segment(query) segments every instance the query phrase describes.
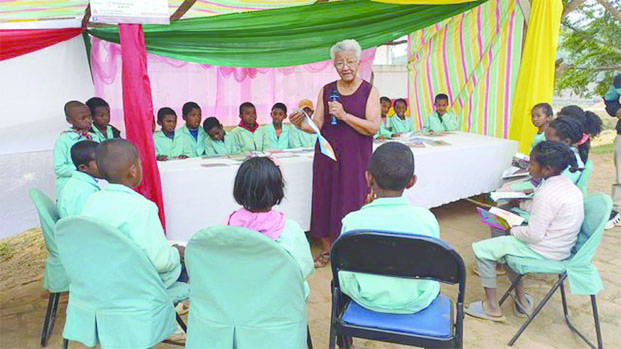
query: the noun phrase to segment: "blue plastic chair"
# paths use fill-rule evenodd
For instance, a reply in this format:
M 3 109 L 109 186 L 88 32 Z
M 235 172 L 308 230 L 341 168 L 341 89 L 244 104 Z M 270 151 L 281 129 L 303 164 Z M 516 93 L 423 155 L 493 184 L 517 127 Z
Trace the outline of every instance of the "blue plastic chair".
M 42 331 L 40 346 L 45 347 L 52 332 L 57 312 L 60 294 L 69 291 L 69 282 L 62 264 L 59 258 L 59 254 L 54 235 L 54 229 L 59 217 L 57 208 L 50 198 L 37 188 L 29 190 L 29 195 L 38 213 L 40 223 L 48 255 L 45 264 L 43 283 L 44 289 L 48 290 L 49 294 L 47 309 Z
M 71 282 L 65 327 L 63 333 L 63 347 L 66 348 L 69 340 L 78 341 L 90 347 L 100 344 L 102 348 L 150 348 L 164 340 L 175 331 L 177 321 L 183 328 L 185 325 L 175 311 L 174 303 L 189 298 L 189 285 L 177 282 L 167 289 L 157 271 L 142 249 L 133 241 L 118 230 L 96 219 L 76 216 L 61 218 L 56 227 L 56 237 L 61 259 Z
M 463 341 L 463 307 L 466 277 L 463 260 L 457 252 L 441 240 L 426 236 L 410 235 L 386 232 L 355 231 L 342 235 L 333 245 L 331 251 L 331 260 L 333 277 L 332 286 L 332 309 L 329 347 L 334 349 L 337 336 L 346 349 L 352 337 L 356 337 L 401 344 L 437 348 L 455 347 L 461 349 Z M 425 310 L 412 314 L 393 314 L 374 312 L 360 306 L 340 291 L 339 278 L 337 274 L 341 271 L 346 271 L 405 278 L 428 279 L 450 284 L 458 284 L 459 291 L 455 308 L 452 300 L 441 294 Z
M 563 310 L 568 327 L 592 348 L 596 348 L 573 324 L 570 318 L 568 310 L 564 284 L 565 279 L 569 280 L 570 287 L 573 294 L 590 295 L 598 344 L 598 349 L 603 347 L 602 338 L 596 301 L 596 295 L 603 287 L 602 281 L 596 268 L 592 265 L 592 260 L 601 241 L 604 229 L 612 209 L 612 201 L 609 196 L 601 193 L 587 195 L 584 203 L 585 217 L 571 256 L 567 260 L 561 261 L 545 260 L 506 256 L 506 264 L 519 275 L 500 300 L 501 305 L 508 297 L 518 282 L 527 274 L 553 274 L 558 275 L 558 280 L 542 300 L 534 309 L 532 313 L 511 340 L 508 344 L 512 346 L 557 290 L 560 288 Z

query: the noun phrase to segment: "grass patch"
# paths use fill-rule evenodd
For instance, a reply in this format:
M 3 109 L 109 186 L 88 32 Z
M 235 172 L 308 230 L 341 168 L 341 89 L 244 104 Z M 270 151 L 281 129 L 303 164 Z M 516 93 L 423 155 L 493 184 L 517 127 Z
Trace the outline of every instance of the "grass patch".
M 614 144 L 610 143 L 612 144 L 607 144 L 591 148 L 590 153 L 597 154 L 612 154 L 614 151 Z

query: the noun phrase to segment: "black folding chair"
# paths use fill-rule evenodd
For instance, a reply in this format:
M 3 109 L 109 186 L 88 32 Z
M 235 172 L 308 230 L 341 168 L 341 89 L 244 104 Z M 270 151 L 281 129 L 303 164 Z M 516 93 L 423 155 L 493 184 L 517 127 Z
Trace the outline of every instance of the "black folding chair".
M 454 347 L 462 348 L 465 287 L 466 277 L 463 260 L 458 253 L 443 241 L 428 236 L 412 235 L 387 232 L 356 231 L 343 234 L 333 245 L 331 251 L 331 260 L 333 276 L 332 287 L 332 307 L 329 348 L 334 348 L 337 337 L 345 348 L 349 348 L 351 338 L 355 337 L 407 345 L 438 348 Z M 454 309 L 452 300 L 440 294 L 429 307 L 415 314 L 391 314 L 374 312 L 361 307 L 341 292 L 338 275 L 339 271 L 345 271 L 415 279 L 428 279 L 450 284 L 459 284 L 459 291 L 456 304 Z

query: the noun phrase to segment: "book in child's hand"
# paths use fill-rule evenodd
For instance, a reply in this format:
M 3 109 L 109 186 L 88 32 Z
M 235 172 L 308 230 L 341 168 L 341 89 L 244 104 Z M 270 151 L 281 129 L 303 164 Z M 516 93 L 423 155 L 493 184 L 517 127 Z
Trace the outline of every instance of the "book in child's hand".
M 512 227 L 521 225 L 525 220 L 521 217 L 508 211 L 496 207 L 492 207 L 489 211 L 487 211 L 481 208 L 477 207 L 477 212 L 481 218 L 481 222 L 486 225 L 497 229 L 504 230 L 508 230 Z
M 529 161 L 529 156 L 521 153 L 516 153 L 513 158 L 512 161 L 512 166 L 514 166 L 523 169 L 528 169 Z
M 523 177 L 529 176 L 529 171 L 526 169 L 514 166 L 512 166 L 504 171 L 503 170 L 502 178 L 505 179 L 509 179 Z
M 497 202 L 503 200 L 523 200 L 532 199 L 533 195 L 522 192 L 505 192 L 497 191 L 499 192 L 494 192 L 490 193 L 490 196 L 493 201 Z

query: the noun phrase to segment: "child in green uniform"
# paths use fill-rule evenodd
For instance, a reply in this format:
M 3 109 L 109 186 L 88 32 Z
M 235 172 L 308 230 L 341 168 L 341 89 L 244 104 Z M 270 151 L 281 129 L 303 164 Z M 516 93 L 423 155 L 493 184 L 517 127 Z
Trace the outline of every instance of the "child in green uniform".
M 71 158 L 77 170 L 67 182 L 61 191 L 58 197 L 57 202 L 58 211 L 61 218 L 78 215 L 81 213 L 87 201 L 92 194 L 100 190 L 99 186 L 96 179 L 100 177 L 95 158 L 95 153 L 98 143 L 93 141 L 86 140 L 76 143 L 71 149 Z
M 140 185 L 142 178 L 142 170 L 139 155 L 134 145 L 124 139 L 112 139 L 101 143 L 96 150 L 96 158 L 97 166 L 103 178 L 110 183 L 99 192 L 92 194 L 82 212 L 82 216 L 96 218 L 119 230 L 136 243 L 139 248 L 143 250 L 160 275 L 165 286 L 168 287 L 178 280 L 182 270 L 184 248 L 176 245 L 171 247 L 165 237 L 161 222 L 158 216 L 158 209 L 155 204 L 132 189 Z
M 85 102 L 90 111 L 93 120 L 93 124 L 89 131 L 96 136 L 94 140 L 98 142 L 102 142 L 108 139 L 115 138 L 120 138 L 120 131 L 115 127 L 109 124 L 110 120 L 110 108 L 108 103 L 100 97 L 94 97 Z
M 410 117 L 405 115 L 407 108 L 407 103 L 404 99 L 398 98 L 400 99 L 395 100 L 395 115 L 391 118 L 389 123 L 391 131 L 398 134 L 410 132 L 414 131 L 414 126 L 413 119 Z
M 376 230 L 430 236 L 439 239 L 439 225 L 435 217 L 428 209 L 411 205 L 409 201 L 403 194 L 405 190 L 412 187 L 416 181 L 414 173 L 414 157 L 409 147 L 397 142 L 391 142 L 378 147 L 371 157 L 369 169 L 365 174 L 366 180 L 371 192 L 368 203 L 359 210 L 348 214 L 342 221 L 342 234 L 356 230 Z M 340 271 L 339 276 L 341 290 L 360 305 L 373 311 L 391 313 L 409 314 L 418 312 L 430 305 L 440 292 L 439 282 L 427 280 L 417 280 Z
M 281 171 L 272 160 L 266 157 L 255 157 L 245 161 L 240 167 L 235 179 L 233 195 L 236 201 L 242 208 L 232 213 L 229 217 L 227 225 L 242 227 L 255 231 L 268 237 L 290 254 L 297 263 L 305 280 L 310 276 L 314 270 L 314 266 L 309 244 L 303 231 L 295 221 L 287 219 L 283 213 L 272 209 L 276 205 L 280 204 L 284 196 L 284 183 Z M 306 298 L 309 293 L 309 285 L 304 281 L 304 287 Z
M 53 150 L 53 161 L 56 178 L 55 195 L 58 197 L 63 187 L 76 170 L 70 155 L 71 147 L 78 142 L 82 140 L 92 140 L 95 136 L 88 132 L 92 123 L 90 112 L 87 106 L 78 101 L 70 101 L 65 104 L 64 109 L 66 120 L 73 127 L 61 133 L 60 137 L 55 142 Z
M 531 146 L 531 150 L 539 143 L 546 140 L 545 135 L 545 131 L 548 125 L 553 118 L 553 110 L 551 106 L 547 103 L 539 103 L 534 106 L 531 111 L 531 119 L 534 126 L 539 129 L 534 137 L 533 142 Z
M 272 123 L 263 126 L 266 136 L 264 139 L 268 141 L 268 145 L 264 144 L 263 147 L 266 150 L 270 149 L 279 150 L 283 150 L 291 148 L 290 144 L 291 136 L 291 125 L 283 123 L 287 116 L 287 107 L 282 103 L 275 103 L 271 111 Z
M 311 134 L 298 129 L 297 127 L 290 127 L 290 142 L 291 148 L 307 148 L 314 147 L 316 143 L 317 137 L 315 134 Z M 298 103 L 298 108 L 303 109 L 311 119 L 314 113 L 313 105 L 311 101 L 307 99 L 303 99 Z
M 391 127 L 389 123 L 387 115 L 391 108 L 392 104 L 391 100 L 387 97 L 384 96 L 380 98 L 381 108 L 381 113 L 380 128 L 373 138 L 378 139 L 388 139 L 392 138 L 393 134 L 391 131 Z
M 251 102 L 243 102 L 239 108 L 239 113 L 240 121 L 239 125 L 232 130 L 231 134 L 234 138 L 240 151 L 244 152 L 255 151 L 261 151 L 271 149 L 271 143 L 264 128 L 260 127 L 257 123 L 256 107 Z
M 500 321 L 504 320 L 496 295 L 496 264 L 504 262 L 506 256 L 522 257 L 543 260 L 563 260 L 568 258 L 575 243 L 584 218 L 584 205 L 581 191 L 567 177 L 559 175 L 568 167 L 575 168 L 577 164 L 574 154 L 566 145 L 560 142 L 547 140 L 537 145 L 530 153 L 529 171 L 532 177 L 543 181 L 542 185 L 536 189 L 532 202 L 520 204 L 521 208 L 530 211 L 530 219 L 527 226 L 513 227 L 506 236 L 501 236 L 476 242 L 472 245 L 485 294 L 485 299 L 471 303 L 466 310 L 467 315 L 493 321 Z M 525 292 L 520 281 L 514 290 L 516 295 L 514 310 L 517 315 L 526 316 L 530 314 L 534 305 L 532 297 Z M 509 275 L 510 280 L 515 280 L 516 275 Z
M 449 104 L 449 97 L 445 94 L 439 94 L 435 96 L 434 102 L 435 110 L 428 118 L 427 124 L 424 128 L 425 131 L 430 132 L 441 132 L 452 131 L 457 130 L 458 124 L 456 116 L 451 112 L 446 112 Z
M 182 128 L 178 130 L 180 134 L 182 141 L 191 147 L 192 151 L 191 157 L 198 157 L 204 155 L 205 151 L 205 140 L 207 136 L 203 129 L 201 128 L 202 112 L 198 104 L 194 102 L 188 102 L 183 105 L 182 112 L 182 116 L 186 124 Z
M 239 153 L 236 143 L 232 136 L 226 134 L 222 125 L 216 117 L 208 117 L 203 124 L 203 128 L 209 137 L 205 137 L 205 154 L 209 156 L 230 155 Z
M 184 159 L 194 155 L 194 151 L 191 146 L 191 142 L 186 142 L 180 132 L 176 132 L 177 116 L 173 108 L 163 107 L 158 112 L 157 124 L 161 127 L 160 131 L 154 132 L 153 137 L 156 159 L 159 161 L 164 161 L 176 158 Z

